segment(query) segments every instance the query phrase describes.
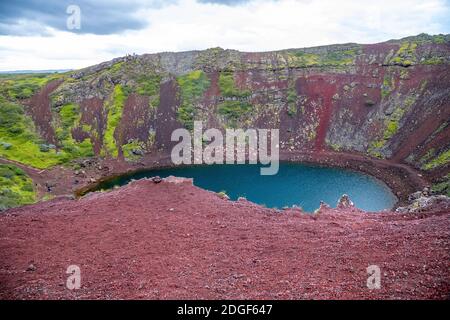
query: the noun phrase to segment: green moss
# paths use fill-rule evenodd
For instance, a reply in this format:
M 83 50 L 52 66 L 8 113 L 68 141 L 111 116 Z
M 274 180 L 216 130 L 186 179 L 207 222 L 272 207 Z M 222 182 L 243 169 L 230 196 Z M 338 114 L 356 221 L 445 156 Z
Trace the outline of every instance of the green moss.
M 433 159 L 427 162 L 422 168 L 425 170 L 430 170 L 446 165 L 450 163 L 450 149 L 444 152 L 443 152 Z
M 409 76 L 409 72 L 408 69 L 402 68 L 400 71 L 400 79 L 405 80 L 406 78 L 407 80 Z
M 161 76 L 157 75 L 142 75 L 144 76 L 140 76 L 137 80 L 137 83 L 136 92 L 141 95 L 149 96 L 151 97 L 157 95 L 159 96 L 160 84 L 161 80 Z
M 92 130 L 92 126 L 87 124 L 83 124 L 81 125 L 82 131 L 87 132 L 91 132 Z
M 244 115 L 252 110 L 252 105 L 247 102 L 236 101 L 225 101 L 218 105 L 218 113 L 225 117 L 231 127 L 235 127 L 240 119 L 241 120 Z
M 78 106 L 74 104 L 67 104 L 63 106 L 62 106 L 59 112 L 60 118 L 61 116 L 62 126 L 65 128 L 69 128 L 73 126 L 75 122 L 78 122 L 80 117 L 80 111 Z
M 187 129 L 192 130 L 196 114 L 196 110 L 195 105 L 203 96 L 205 92 L 210 86 L 210 80 L 202 70 L 197 70 L 177 78 L 177 82 L 180 88 L 181 104 L 177 111 L 177 118 Z
M 287 112 L 290 117 L 294 117 L 297 113 L 298 111 L 297 107 L 295 103 L 290 103 L 292 104 L 288 104 L 288 108 Z
M 65 157 L 66 161 L 81 157 L 89 157 L 94 156 L 93 147 L 91 141 L 87 138 L 80 142 L 75 141 L 72 136 L 72 130 L 75 128 L 80 126 L 81 113 L 78 105 L 74 104 L 67 104 L 62 106 L 58 113 L 59 121 L 55 121 L 54 125 L 57 138 L 66 154 Z M 92 130 L 91 126 L 84 124 L 81 127 L 84 132 L 90 133 Z
M 0 211 L 19 206 L 36 202 L 36 194 L 34 189 L 32 180 L 19 168 L 13 165 L 0 164 Z
M 292 62 L 298 67 L 311 67 L 320 65 L 321 61 L 321 59 L 319 55 L 310 53 L 300 52 L 296 52 L 293 56 Z
M 404 101 L 404 103 L 405 109 L 409 109 L 416 101 L 416 96 L 407 96 Z
M 226 191 L 223 190 L 223 191 L 218 192 L 217 194 L 219 197 L 224 199 L 229 198 L 229 197 L 226 192 Z
M 400 124 L 400 122 L 406 112 L 412 105 L 415 101 L 415 98 L 409 97 L 404 100 L 403 106 L 399 106 L 395 108 L 394 112 L 386 119 L 385 124 L 384 140 L 388 140 L 392 138 L 398 131 Z
M 317 53 L 311 53 L 302 51 L 298 51 L 294 53 L 289 55 L 288 59 L 291 66 L 298 67 L 332 66 L 337 67 L 346 66 L 354 64 L 356 56 L 359 52 L 359 48 L 354 48 L 343 50 L 337 49 L 329 50 L 324 53 L 319 54 Z
M 425 163 L 426 163 L 433 157 L 435 153 L 435 150 L 436 149 L 432 148 L 420 159 L 420 163 L 424 164 Z
M 188 104 L 184 103 L 178 108 L 177 113 L 177 117 L 178 119 L 184 126 L 186 128 L 189 130 L 193 130 L 194 124 L 195 111 L 196 111 L 194 106 L 192 104 Z
M 392 114 L 386 121 L 385 124 L 386 128 L 384 134 L 384 140 L 388 140 L 394 136 L 398 131 L 399 127 L 399 123 L 401 119 L 405 113 L 406 109 L 400 108 L 402 107 L 397 107 Z
M 421 62 L 422 64 L 429 65 L 437 65 L 444 64 L 445 62 L 445 58 L 441 57 L 437 57 L 436 56 L 428 58 Z
M 328 144 L 331 148 L 333 150 L 337 152 L 339 152 L 343 149 L 342 148 L 340 145 L 332 143 L 330 145 L 328 142 Z
M 297 102 L 298 96 L 296 91 L 295 88 L 291 88 L 288 90 L 287 97 L 288 109 L 287 111 L 288 115 L 292 117 L 296 115 L 298 110 L 297 109 Z
M 399 49 L 396 53 L 394 57 L 390 60 L 390 63 L 403 66 L 406 67 L 410 66 L 415 63 L 417 59 L 415 55 L 418 44 L 416 42 L 406 41 L 401 44 L 401 45 Z
M 354 63 L 354 60 L 357 54 L 357 50 L 355 49 L 350 49 L 352 50 L 336 51 L 330 51 L 323 57 L 322 62 L 323 65 L 338 66 L 343 66 L 350 65 Z
M 124 65 L 124 62 L 122 61 L 120 62 L 118 62 L 111 66 L 110 69 L 111 72 L 116 73 L 121 71 Z
M 130 141 L 126 144 L 123 145 L 122 148 L 124 155 L 125 159 L 128 160 L 135 161 L 140 159 L 145 150 L 145 144 L 142 142 L 135 139 Z
M 209 88 L 210 84 L 209 79 L 204 72 L 200 70 L 196 70 L 184 75 L 177 78 L 177 82 L 181 90 L 181 96 L 183 100 L 188 100 L 192 101 L 202 97 L 205 91 Z
M 235 86 L 234 75 L 233 73 L 229 72 L 221 72 L 219 78 L 219 85 L 222 96 L 227 97 L 247 97 L 251 95 L 251 92 L 248 90 L 240 90 Z
M 384 158 L 381 152 L 380 151 L 381 148 L 383 148 L 387 141 L 383 139 L 379 140 L 377 140 L 372 142 L 369 146 L 368 150 L 368 154 L 374 157 L 379 158 Z
M 119 124 L 122 117 L 122 114 L 125 101 L 127 97 L 121 85 L 116 85 L 113 92 L 112 99 L 112 103 L 108 103 L 108 112 L 107 125 L 104 136 L 104 146 L 106 153 L 113 157 L 118 157 L 118 139 L 117 135 L 121 134 L 116 130 Z
M 218 113 L 224 117 L 230 127 L 235 127 L 245 114 L 251 111 L 252 107 L 251 103 L 246 100 L 252 93 L 248 90 L 241 90 L 236 87 L 234 78 L 234 74 L 230 72 L 221 72 L 219 78 L 219 85 L 222 96 L 229 99 L 224 101 L 217 106 Z
M 382 98 L 385 98 L 390 95 L 390 94 L 394 89 L 394 82 L 391 76 L 387 75 L 384 76 L 383 83 L 381 93 Z
M 159 107 L 160 101 L 160 97 L 158 96 L 160 95 L 156 96 L 151 99 L 150 98 L 149 104 L 150 108 L 154 110 L 155 110 Z
M 317 135 L 317 132 L 315 127 L 311 127 L 313 128 L 308 128 L 310 129 L 306 131 L 308 141 L 312 141 L 316 139 Z
M 385 129 L 383 133 L 383 137 L 379 140 L 373 141 L 370 145 L 368 149 L 368 153 L 373 156 L 380 158 L 382 158 L 382 154 L 380 151 L 393 136 L 396 135 L 400 127 L 400 121 L 416 100 L 416 96 L 409 96 L 405 98 L 402 106 L 397 106 L 391 115 L 385 119 L 384 123 Z
M 381 152 L 374 149 L 370 148 L 368 152 L 369 154 L 370 155 L 376 158 L 383 159 L 384 157 L 382 153 Z
M 398 128 L 398 122 L 394 120 L 390 120 L 387 125 L 384 137 L 386 140 L 393 136 L 397 132 Z
M 443 194 L 448 196 L 449 198 L 450 196 L 450 174 L 447 174 L 443 179 L 443 180 L 444 181 L 433 184 L 432 189 L 432 191 L 439 194 Z

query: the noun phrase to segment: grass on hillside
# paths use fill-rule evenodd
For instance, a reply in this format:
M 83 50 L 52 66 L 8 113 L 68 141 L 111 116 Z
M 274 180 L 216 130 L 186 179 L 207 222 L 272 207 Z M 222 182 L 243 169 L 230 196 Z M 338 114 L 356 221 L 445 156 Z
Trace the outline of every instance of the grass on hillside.
M 19 168 L 13 165 L 5 164 L 0 164 L 0 211 L 19 206 L 36 202 L 36 194 L 34 189 L 32 180 Z
M 109 155 L 113 157 L 117 157 L 118 153 L 118 143 L 115 135 L 121 133 L 115 133 L 122 117 L 123 110 L 125 101 L 127 97 L 126 93 L 121 85 L 116 85 L 113 92 L 112 103 L 109 104 L 109 109 L 108 113 L 107 126 L 104 136 L 104 144 L 106 151 Z
M 0 96 L 0 156 L 9 159 L 23 163 L 30 166 L 43 169 L 64 162 L 66 156 L 62 153 L 58 153 L 54 148 L 44 153 L 41 148 L 46 142 L 40 138 L 35 129 L 34 124 L 31 118 L 25 114 L 23 106 L 15 103 L 6 101 L 3 97 Z
M 79 106 L 75 104 L 67 104 L 62 106 L 58 113 L 59 117 L 59 124 L 55 126 L 55 132 L 58 140 L 59 140 L 64 151 L 67 155 L 68 160 L 81 157 L 90 157 L 94 156 L 93 147 L 91 141 L 87 138 L 80 142 L 75 141 L 72 136 L 72 129 L 80 126 L 81 115 Z M 90 132 L 90 127 L 85 125 L 81 126 L 85 132 Z
M 18 100 L 30 98 L 50 81 L 61 77 L 61 74 L 5 74 L 0 76 L 0 94 L 8 100 L 16 101 Z
M 189 130 L 193 130 L 193 124 L 195 119 L 196 113 L 195 103 L 199 101 L 203 96 L 205 92 L 210 86 L 210 81 L 204 72 L 200 70 L 196 70 L 185 75 L 178 77 L 177 80 L 180 89 L 181 101 L 181 105 L 178 109 L 177 114 L 178 120 Z

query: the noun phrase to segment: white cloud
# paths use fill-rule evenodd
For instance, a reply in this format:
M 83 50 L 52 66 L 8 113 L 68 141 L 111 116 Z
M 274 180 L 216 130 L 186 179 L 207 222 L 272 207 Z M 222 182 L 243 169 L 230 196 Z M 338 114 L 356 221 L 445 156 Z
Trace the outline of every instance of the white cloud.
M 441 0 L 390 0 L 372 1 L 350 0 L 337 1 L 329 0 L 305 0 L 253 1 L 237 6 L 229 6 L 207 3 L 198 3 L 194 0 L 180 0 L 178 3 L 155 9 L 143 9 L 138 12 L 139 16 L 149 22 L 148 28 L 141 30 L 109 35 L 75 34 L 49 29 L 50 36 L 0 36 L 0 70 L 76 68 L 84 67 L 130 53 L 151 53 L 165 51 L 179 51 L 208 48 L 217 46 L 247 51 L 262 51 L 349 42 L 370 43 L 422 33 L 423 32 L 433 34 L 450 32 L 450 27 L 446 19 L 450 14 L 448 2 Z

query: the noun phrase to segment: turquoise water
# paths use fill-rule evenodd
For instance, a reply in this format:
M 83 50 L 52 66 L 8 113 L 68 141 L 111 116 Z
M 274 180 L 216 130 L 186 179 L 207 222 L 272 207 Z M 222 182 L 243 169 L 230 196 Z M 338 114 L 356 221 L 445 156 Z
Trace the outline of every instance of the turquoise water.
M 225 191 L 233 201 L 242 196 L 253 202 L 273 208 L 279 208 L 296 205 L 302 207 L 305 211 L 312 212 L 318 208 L 321 200 L 334 207 L 341 195 L 348 194 L 358 208 L 368 211 L 379 211 L 392 208 L 397 200 L 389 188 L 382 182 L 372 177 L 359 173 L 343 169 L 312 166 L 303 164 L 281 163 L 278 174 L 271 176 L 260 176 L 260 165 L 204 165 L 144 171 L 130 175 L 119 177 L 101 184 L 98 189 L 109 189 L 115 186 L 127 184 L 130 180 L 156 176 L 165 177 L 171 175 L 182 177 L 194 178 L 194 185 L 215 192 Z

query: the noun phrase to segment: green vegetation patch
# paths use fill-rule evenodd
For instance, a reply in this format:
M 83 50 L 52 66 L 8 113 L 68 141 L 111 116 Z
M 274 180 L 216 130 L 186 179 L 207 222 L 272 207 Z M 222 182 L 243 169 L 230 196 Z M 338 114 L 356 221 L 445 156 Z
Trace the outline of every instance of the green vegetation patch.
M 432 42 L 436 44 L 444 44 L 448 42 L 449 42 L 449 37 L 448 35 L 438 34 L 440 35 L 436 35 L 432 36 Z
M 421 62 L 422 64 L 429 65 L 436 65 L 445 64 L 445 62 L 446 62 L 444 57 L 440 57 L 434 56 L 432 57 L 430 57 Z
M 334 66 L 338 67 L 351 65 L 355 63 L 355 59 L 359 52 L 359 48 L 351 48 L 353 49 L 337 50 L 328 50 L 324 53 L 311 53 L 302 51 L 298 51 L 289 57 L 290 63 L 291 64 L 296 67 L 304 67 L 327 66 Z
M 234 74 L 231 72 L 221 72 L 219 78 L 219 85 L 222 96 L 227 97 L 237 97 L 241 98 L 250 96 L 251 94 L 250 90 L 241 90 L 236 87 L 234 79 Z
M 411 96 L 406 98 L 401 106 L 397 106 L 394 110 L 391 115 L 386 118 L 384 122 L 385 129 L 383 133 L 383 136 L 380 140 L 374 141 L 371 143 L 368 149 L 368 153 L 375 157 L 382 158 L 382 155 L 380 151 L 393 136 L 398 132 L 400 125 L 400 121 L 416 100 L 415 96 Z
M 333 151 L 340 152 L 342 150 L 342 146 L 336 143 L 329 143 L 327 140 L 327 143 L 331 148 Z
M 114 73 L 116 73 L 121 72 L 125 63 L 123 61 L 119 61 L 121 62 L 118 62 L 114 64 L 110 67 L 110 71 Z
M 108 104 L 108 110 L 107 127 L 105 131 L 104 138 L 104 147 L 106 152 L 113 157 L 118 157 L 118 142 L 115 136 L 117 127 L 119 124 L 122 117 L 123 110 L 125 101 L 127 97 L 126 93 L 121 85 L 115 85 L 112 97 L 112 102 Z
M 6 98 L 6 99 L 15 101 L 16 100 L 26 99 L 31 97 L 44 86 L 50 81 L 61 77 L 61 75 L 55 74 L 50 75 L 46 74 L 20 74 L 18 75 L 4 75 L 0 77 L 0 94 Z
M 81 142 L 75 141 L 72 136 L 72 130 L 80 125 L 81 114 L 79 106 L 75 104 L 67 104 L 62 106 L 58 113 L 60 123 L 56 123 L 55 127 L 55 131 L 57 138 L 61 144 L 62 148 L 67 154 L 67 160 L 82 157 L 90 157 L 94 156 L 93 147 L 90 139 L 88 137 Z M 82 130 L 88 133 L 93 129 L 87 125 L 81 125 Z
M 252 106 L 249 102 L 236 101 L 225 101 L 218 105 L 218 114 L 223 115 L 230 125 L 230 126 L 235 127 L 245 114 L 250 112 L 252 110 Z
M 221 72 L 219 78 L 219 85 L 222 96 L 225 97 L 225 101 L 219 103 L 217 107 L 218 113 L 224 117 L 230 127 L 236 127 L 238 123 L 243 117 L 247 113 L 251 112 L 253 108 L 252 104 L 249 102 L 249 98 L 251 95 L 251 90 L 242 90 L 236 87 L 234 78 L 234 74 L 231 72 Z
M 138 77 L 137 82 L 136 92 L 140 95 L 148 96 L 150 97 L 158 95 L 159 97 L 160 84 L 161 80 L 161 76 L 157 75 L 142 75 Z
M 450 163 L 450 149 L 448 150 L 443 152 L 436 157 L 424 164 L 422 168 L 425 170 L 431 170 L 436 168 L 441 167 Z
M 442 182 L 440 182 L 433 184 L 432 189 L 432 191 L 439 194 L 443 194 L 448 196 L 449 198 L 450 196 L 450 174 L 447 174 L 444 178 Z
M 426 34 L 422 34 L 415 37 L 409 37 L 402 42 L 398 50 L 392 57 L 388 58 L 388 63 L 405 67 L 408 67 L 415 64 L 436 65 L 448 63 L 448 59 L 437 52 L 427 50 L 423 51 L 423 50 L 418 54 L 417 50 L 420 46 L 429 45 L 435 45 L 448 44 L 450 41 L 450 37 L 447 35 L 437 35 L 431 36 Z
M 62 152 L 58 152 L 52 147 L 45 148 L 46 143 L 36 132 L 34 124 L 31 118 L 25 114 L 23 106 L 12 102 L 4 101 L 6 100 L 0 96 L 0 156 L 9 159 L 34 167 L 44 169 L 61 163 L 66 160 L 66 155 Z
M 416 42 L 408 41 L 404 41 L 401 45 L 399 49 L 392 59 L 391 58 L 390 62 L 396 65 L 400 65 L 406 67 L 410 66 L 417 61 L 415 53 L 418 45 Z
M 296 91 L 295 88 L 289 88 L 288 92 L 287 93 L 287 97 L 288 109 L 287 111 L 288 115 L 292 117 L 296 115 L 298 110 L 297 109 L 297 104 L 298 96 Z
M 319 66 L 321 63 L 321 58 L 319 55 L 311 53 L 300 52 L 296 52 L 294 55 L 295 59 L 293 59 L 294 64 L 299 67 L 306 67 Z
M 134 139 L 123 145 L 122 148 L 124 155 L 125 159 L 127 160 L 136 161 L 140 159 L 141 158 L 145 151 L 145 143 L 137 140 L 138 139 Z
M 435 153 L 435 149 L 433 148 L 429 149 L 428 151 L 419 161 L 422 165 L 422 166 L 426 163 L 430 161 L 430 159 L 434 157 Z
M 48 143 L 40 137 L 31 118 L 25 112 L 24 108 L 18 100 L 30 97 L 49 81 L 62 77 L 61 74 L 32 75 L 12 75 L 0 76 L 1 87 L 0 92 L 0 156 L 9 159 L 37 168 L 44 169 L 55 165 L 64 163 L 76 157 L 87 157 L 93 155 L 92 146 L 89 140 L 78 143 L 72 139 L 71 131 L 79 122 L 80 115 L 79 108 L 74 105 L 64 105 L 59 111 L 54 113 L 53 124 L 58 142 L 56 146 Z
M 177 82 L 180 88 L 181 104 L 177 111 L 177 115 L 178 119 L 188 130 L 192 130 L 196 114 L 196 110 L 195 105 L 203 96 L 205 92 L 210 86 L 210 80 L 202 70 L 197 70 L 184 75 L 177 78 Z
M 390 95 L 391 92 L 395 89 L 394 80 L 390 75 L 385 75 L 383 80 L 383 84 L 381 90 L 381 94 L 382 98 L 385 98 Z
M 401 108 L 396 108 L 390 117 L 386 120 L 385 125 L 384 140 L 388 140 L 394 136 L 398 131 L 399 125 L 399 123 L 406 111 L 405 109 Z
M 322 64 L 324 65 L 339 66 L 346 65 L 350 65 L 354 63 L 355 58 L 358 53 L 358 49 L 348 49 L 350 50 L 336 51 L 328 51 L 326 55 L 323 56 L 322 60 Z
M 34 189 L 32 180 L 19 168 L 13 165 L 5 164 L 0 164 L 0 211 L 19 206 L 36 202 L 36 194 Z

